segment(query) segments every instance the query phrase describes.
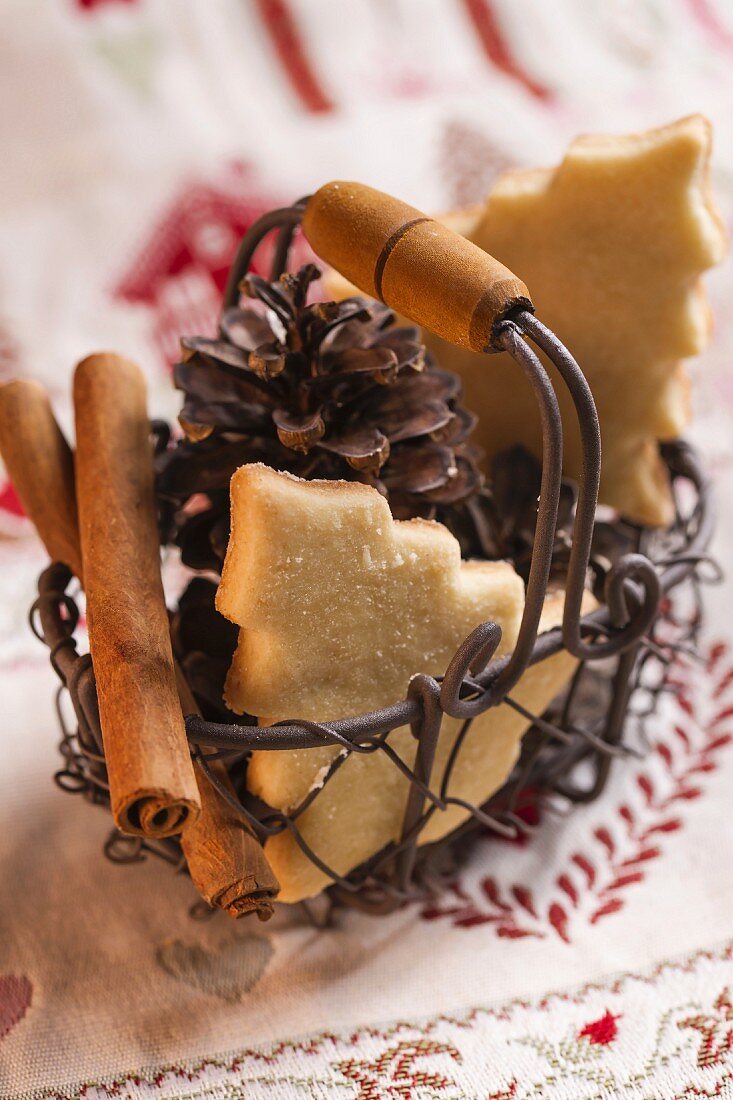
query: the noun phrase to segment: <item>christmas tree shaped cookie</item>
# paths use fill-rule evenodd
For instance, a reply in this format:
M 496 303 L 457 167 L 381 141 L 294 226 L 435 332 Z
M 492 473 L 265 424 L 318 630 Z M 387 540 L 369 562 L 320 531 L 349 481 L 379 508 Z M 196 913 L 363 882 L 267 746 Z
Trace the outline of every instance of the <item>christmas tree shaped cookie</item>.
M 330 481 L 307 482 L 258 464 L 241 467 L 232 479 L 232 532 L 217 601 L 218 610 L 240 626 L 239 645 L 227 681 L 227 702 L 233 710 L 255 714 L 262 725 L 294 718 L 328 721 L 372 710 L 402 698 L 413 673 L 442 674 L 459 643 L 480 622 L 491 618 L 503 627 L 502 651 L 512 649 L 525 601 L 522 581 L 509 564 L 500 562 L 461 562 L 457 540 L 441 525 L 421 520 L 394 521 L 385 500 L 374 489 L 360 484 Z M 307 842 L 324 862 L 342 875 L 399 836 L 408 792 L 408 781 L 382 751 L 367 755 L 352 754 L 297 821 Z M 482 801 L 502 784 L 515 760 L 526 720 L 505 706 L 478 719 L 455 767 L 450 793 Z M 254 752 L 248 771 L 249 788 L 273 807 L 292 810 L 319 781 L 340 749 L 328 746 L 318 750 Z M 282 887 L 281 900 L 292 902 L 318 893 L 330 880 L 311 863 L 288 832 L 270 839 L 265 850 Z M 532 709 L 543 710 L 572 672 L 575 662 L 564 653 L 530 672 L 517 697 Z M 442 770 L 462 722 L 445 719 L 435 767 Z M 388 743 L 411 765 L 417 745 L 407 727 L 392 732 Z M 454 827 L 467 813 L 455 808 L 432 823 L 429 840 Z M 545 627 L 558 623 L 563 601 L 550 597 Z
M 498 180 L 470 237 L 526 281 L 539 317 L 570 349 L 588 378 L 598 407 L 604 448 L 601 499 L 637 521 L 655 525 L 667 524 L 674 514 L 666 472 L 659 455 L 658 442 L 678 437 L 689 421 L 689 383 L 683 360 L 702 351 L 709 332 L 709 310 L 700 282 L 701 273 L 724 258 L 726 237 L 709 191 L 710 124 L 698 114 L 648 132 L 619 137 L 589 136 L 575 140 L 557 169 L 511 171 Z M 441 363 L 462 375 L 467 406 L 480 416 L 475 438 L 490 456 L 519 441 L 539 453 L 539 420 L 530 389 L 508 356 L 475 356 L 428 337 Z M 562 386 L 558 385 L 566 435 L 565 472 L 577 478 L 581 467 L 579 439 L 570 402 Z
M 458 541 L 440 524 L 419 519 L 395 522 L 384 498 L 374 489 L 359 483 L 320 480 L 306 481 L 257 463 L 240 467 L 231 480 L 232 531 L 217 599 L 217 609 L 243 629 L 225 690 L 230 709 L 253 714 L 267 724 L 287 718 L 337 719 L 403 699 L 410 675 L 420 672 L 442 673 L 460 641 L 485 618 L 494 616 L 503 625 L 505 646 L 512 647 L 522 612 L 524 584 L 507 563 L 461 563 Z

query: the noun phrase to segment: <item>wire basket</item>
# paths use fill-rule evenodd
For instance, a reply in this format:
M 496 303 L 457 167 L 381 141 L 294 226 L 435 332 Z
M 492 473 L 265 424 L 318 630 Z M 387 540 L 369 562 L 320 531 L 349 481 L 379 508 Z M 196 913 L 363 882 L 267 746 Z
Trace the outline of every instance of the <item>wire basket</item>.
M 581 370 L 557 339 L 524 307 L 507 316 L 494 340 L 512 355 L 531 382 L 541 415 L 543 444 L 537 521 L 527 568 L 526 602 L 514 652 L 495 658 L 502 632 L 489 621 L 474 629 L 458 649 L 442 677 L 413 676 L 402 701 L 374 712 L 321 724 L 306 720 L 262 728 L 241 719 L 218 723 L 190 714 L 185 723 L 192 752 L 216 789 L 263 841 L 286 829 L 332 884 L 328 891 L 333 901 L 380 913 L 437 890 L 474 833 L 487 830 L 510 837 L 531 829 L 527 807 L 550 795 L 576 803 L 589 802 L 602 794 L 614 759 L 644 747 L 631 728 L 654 711 L 659 694 L 671 688 L 665 673 L 675 653 L 694 650 L 701 619 L 700 584 L 715 577 L 708 553 L 713 525 L 708 482 L 693 449 L 682 440 L 663 445 L 662 453 L 670 475 L 676 507 L 675 521 L 663 532 L 616 521 L 604 526 L 615 531 L 617 552 L 602 571 L 602 602 L 590 615 L 580 615 L 594 535 L 599 533 L 596 510 L 600 472 L 600 437 L 593 399 Z M 50 650 L 51 663 L 61 682 L 58 704 L 63 766 L 55 777 L 60 786 L 98 803 L 108 803 L 108 788 L 92 661 L 76 647 L 80 613 L 67 566 L 54 563 L 42 573 L 31 615 L 32 628 Z M 306 842 L 297 824 L 303 814 L 353 754 L 384 753 L 403 774 L 409 789 L 400 838 L 345 876 L 335 873 Z M 519 760 L 506 784 L 483 806 L 472 805 L 449 795 L 451 773 L 473 718 L 502 703 L 519 710 L 530 724 Z M 246 763 L 253 750 L 318 749 L 328 745 L 340 747 L 320 784 L 289 812 L 273 809 L 251 796 L 246 789 Z M 556 530 L 562 484 L 562 428 L 554 388 L 530 341 L 549 357 L 570 392 L 580 426 L 584 461 L 562 562 L 558 564 Z M 531 714 L 511 696 L 525 670 L 564 649 L 579 661 L 568 690 L 543 714 Z M 230 276 L 224 307 L 236 303 L 240 281 L 265 234 L 277 230 L 272 278 L 285 271 L 292 237 L 303 210 L 303 202 L 265 216 L 245 236 Z M 183 866 L 179 842 L 126 837 L 115 831 L 104 846 L 107 856 L 121 862 L 140 860 L 148 851 Z M 562 567 L 566 589 L 563 626 L 538 636 L 538 625 L 552 570 Z M 439 841 L 419 846 L 420 835 L 430 818 L 457 803 L 470 814 L 468 821 Z M 440 781 L 431 780 L 443 715 L 462 720 L 462 726 Z M 391 748 L 390 733 L 407 725 L 418 743 L 412 768 Z M 225 762 L 233 785 L 229 790 L 209 765 L 214 758 Z M 69 696 L 75 717 L 70 721 L 63 695 Z

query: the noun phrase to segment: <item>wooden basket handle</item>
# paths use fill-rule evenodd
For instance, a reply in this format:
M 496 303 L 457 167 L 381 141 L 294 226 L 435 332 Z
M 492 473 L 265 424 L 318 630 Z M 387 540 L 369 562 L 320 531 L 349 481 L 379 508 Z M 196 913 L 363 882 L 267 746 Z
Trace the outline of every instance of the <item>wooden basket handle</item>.
M 409 205 L 375 189 L 359 183 L 336 181 L 324 185 L 307 200 L 302 222 L 303 232 L 317 254 L 365 293 L 454 344 L 478 352 L 500 349 L 495 342 L 497 326 L 513 308 L 533 309 L 527 286 L 500 262 L 463 237 Z

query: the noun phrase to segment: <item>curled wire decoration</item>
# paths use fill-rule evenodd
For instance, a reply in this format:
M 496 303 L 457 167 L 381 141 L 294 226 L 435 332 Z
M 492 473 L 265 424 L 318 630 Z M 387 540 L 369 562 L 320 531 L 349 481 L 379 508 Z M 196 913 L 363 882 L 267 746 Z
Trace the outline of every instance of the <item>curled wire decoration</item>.
M 529 379 L 541 414 L 543 459 L 537 517 L 523 616 L 513 653 L 499 654 L 501 627 L 490 621 L 477 626 L 458 648 L 443 676 L 414 675 L 402 700 L 372 712 L 323 723 L 295 719 L 269 727 L 211 722 L 195 714 L 185 718 L 193 755 L 221 798 L 264 840 L 286 831 L 330 881 L 332 900 L 378 914 L 434 890 L 471 833 L 488 831 L 509 838 L 532 831 L 524 811 L 528 800 L 555 795 L 579 804 L 597 798 L 605 787 L 614 758 L 638 751 L 644 739 L 644 724 L 670 686 L 670 668 L 679 655 L 694 651 L 701 618 L 699 587 L 716 579 L 708 548 L 714 530 L 709 485 L 694 450 L 682 440 L 662 445 L 676 500 L 675 523 L 661 534 L 634 527 L 636 544 L 607 571 L 604 602 L 587 616 L 582 612 L 600 478 L 601 446 L 595 404 L 581 369 L 557 338 L 524 308 L 503 321 L 494 337 Z M 97 803 L 108 804 L 109 796 L 93 669 L 89 655 L 79 653 L 75 635 L 79 619 L 69 568 L 54 562 L 42 573 L 30 618 L 33 629 L 50 650 L 51 663 L 74 708 L 75 730 L 59 700 L 62 766 L 55 779 L 61 787 Z M 299 820 L 352 755 L 384 754 L 406 780 L 405 810 L 398 838 L 348 875 L 340 875 L 306 842 Z M 474 718 L 499 704 L 518 710 L 529 723 L 520 758 L 506 784 L 483 806 L 474 805 L 450 792 L 455 766 Z M 548 370 L 530 342 L 553 364 L 570 395 L 580 428 L 583 460 L 573 523 L 562 628 L 537 634 L 551 570 L 562 475 L 562 425 L 557 395 Z M 321 783 L 288 812 L 262 804 L 246 792 L 246 764 L 252 752 L 326 747 L 334 752 Z M 262 240 L 274 230 L 273 279 L 286 269 L 289 252 L 306 200 L 262 217 L 244 237 L 231 270 L 223 308 L 238 303 L 241 283 Z M 525 671 L 564 650 L 578 658 L 578 667 L 563 697 L 542 714 L 529 713 L 510 693 Z M 180 869 L 184 860 L 176 840 L 151 842 L 112 833 L 104 849 L 110 860 L 133 863 L 153 853 Z M 420 846 L 420 836 L 429 820 L 453 806 L 465 811 L 469 819 L 440 841 Z M 463 720 L 440 776 L 433 776 L 442 722 L 444 715 Z M 408 726 L 416 743 L 414 758 L 403 759 L 390 741 L 391 733 Z M 234 787 L 224 785 L 209 762 L 215 759 L 225 763 Z M 667 596 L 677 588 L 689 610 L 678 615 Z M 164 446 L 167 427 L 156 423 L 155 434 Z M 693 504 L 682 507 L 682 482 Z

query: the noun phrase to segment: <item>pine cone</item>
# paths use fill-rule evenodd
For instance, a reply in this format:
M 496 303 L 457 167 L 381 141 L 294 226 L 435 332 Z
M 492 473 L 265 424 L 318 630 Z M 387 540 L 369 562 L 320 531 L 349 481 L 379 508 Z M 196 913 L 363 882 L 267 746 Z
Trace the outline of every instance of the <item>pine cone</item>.
M 483 555 L 481 514 L 482 478 L 476 465 L 481 453 L 467 442 L 476 418 L 460 406 L 461 387 L 456 375 L 436 368 L 424 351 L 418 328 L 398 326 L 388 307 L 359 298 L 308 305 L 308 290 L 321 271 L 309 264 L 275 284 L 249 273 L 242 286 L 253 306 L 229 309 L 222 318 L 219 339 L 184 338 L 183 359 L 175 368 L 175 383 L 185 396 L 180 421 L 187 437 L 158 457 L 158 486 L 166 541 L 177 541 L 187 566 L 220 572 L 229 536 L 229 479 L 238 466 L 258 461 L 305 478 L 357 480 L 372 485 L 386 497 L 396 518 L 422 517 L 438 519 L 456 533 L 465 556 Z
M 483 549 L 488 559 L 509 559 L 523 579 L 528 580 L 534 544 L 542 469 L 538 460 L 519 444 L 496 455 L 492 461 L 489 487 L 467 505 L 475 510 L 476 522 L 481 524 Z M 618 517 L 613 520 L 596 519 L 589 563 L 589 584 L 598 599 L 603 602 L 607 575 L 622 556 L 637 549 L 635 528 Z M 570 557 L 578 489 L 574 481 L 566 477 L 562 480 L 552 556 L 551 578 L 564 584 Z

